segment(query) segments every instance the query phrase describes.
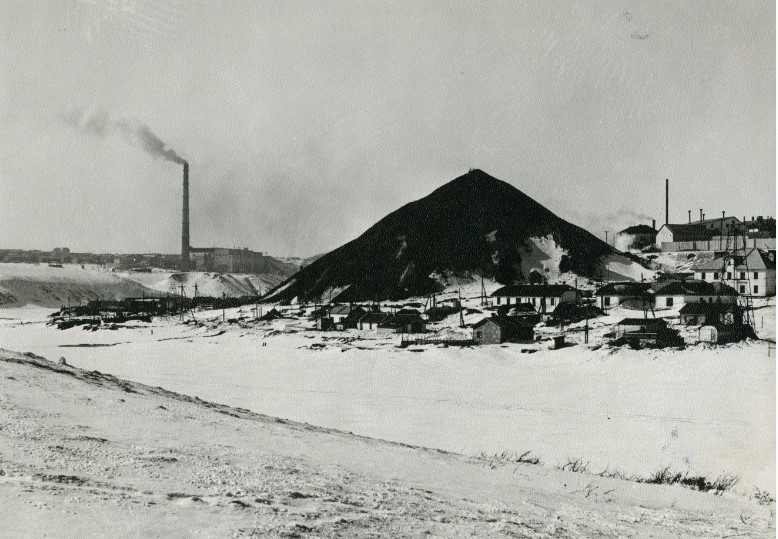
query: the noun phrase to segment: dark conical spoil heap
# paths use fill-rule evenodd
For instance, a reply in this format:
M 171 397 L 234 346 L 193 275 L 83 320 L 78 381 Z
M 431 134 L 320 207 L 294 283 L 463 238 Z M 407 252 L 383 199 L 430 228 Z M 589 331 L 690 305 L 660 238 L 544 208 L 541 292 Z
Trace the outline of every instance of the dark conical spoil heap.
M 523 282 L 529 277 L 521 271 L 521 256 L 527 252 L 530 238 L 551 236 L 567 253 L 559 264 L 560 272 L 571 271 L 584 276 L 594 276 L 599 273 L 601 257 L 615 251 L 588 232 L 565 221 L 511 185 L 476 169 L 451 181 L 420 200 L 412 202 L 389 214 L 356 239 L 330 252 L 296 274 L 268 295 L 268 299 L 309 301 L 319 299 L 325 291 L 350 285 L 352 300 L 396 299 L 429 293 L 441 287 L 431 274 L 467 275 L 475 273 L 493 278 L 502 283 Z

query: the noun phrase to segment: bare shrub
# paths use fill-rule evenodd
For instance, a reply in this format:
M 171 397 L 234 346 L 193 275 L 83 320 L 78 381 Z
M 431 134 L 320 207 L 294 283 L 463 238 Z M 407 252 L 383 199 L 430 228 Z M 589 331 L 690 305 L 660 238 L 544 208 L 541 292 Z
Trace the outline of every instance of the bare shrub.
M 559 466 L 559 469 L 576 473 L 589 473 L 588 465 L 589 467 L 589 461 L 585 461 L 581 458 L 572 459 L 568 457 L 567 462 L 561 466 Z

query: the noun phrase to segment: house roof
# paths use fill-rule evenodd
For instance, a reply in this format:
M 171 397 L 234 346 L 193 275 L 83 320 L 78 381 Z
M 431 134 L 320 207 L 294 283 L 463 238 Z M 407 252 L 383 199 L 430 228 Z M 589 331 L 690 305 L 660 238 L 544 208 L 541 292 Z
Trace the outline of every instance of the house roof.
M 385 312 L 370 312 L 360 318 L 360 322 L 365 323 L 379 323 L 390 317 L 390 314 Z
M 603 286 L 595 292 L 595 295 L 600 296 L 635 296 L 639 297 L 645 295 L 651 287 L 651 283 L 626 281 L 624 282 L 615 282 L 609 283 Z
M 652 289 L 656 296 L 737 296 L 737 292 L 730 286 L 720 283 L 713 283 L 697 280 L 687 280 L 685 281 L 669 281 L 652 285 Z
M 718 314 L 724 312 L 740 310 L 737 305 L 730 303 L 709 303 L 696 302 L 685 304 L 679 311 L 680 315 L 689 314 Z
M 713 223 L 714 224 L 720 224 L 723 219 L 719 217 L 717 218 L 713 218 L 701 220 L 694 221 L 690 224 L 698 224 L 705 225 Z M 737 217 L 733 216 L 727 216 L 723 218 L 725 221 L 734 220 L 741 224 L 741 222 Z
M 618 233 L 621 234 L 636 234 L 655 235 L 657 234 L 657 230 L 650 226 L 642 224 L 628 227 Z
M 565 292 L 575 290 L 567 284 L 539 284 L 537 285 L 511 285 L 502 287 L 491 294 L 492 297 L 559 297 Z
M 354 324 L 358 322 L 365 316 L 367 311 L 360 307 L 355 307 L 342 321 L 342 323 L 350 323 Z
M 365 310 L 358 306 L 347 305 L 349 304 L 345 304 L 341 305 L 336 305 L 330 308 L 330 315 L 346 315 L 350 314 L 352 310 L 360 309 Z
M 622 320 L 616 325 L 625 326 L 644 326 L 648 329 L 664 328 L 667 327 L 667 322 L 660 318 L 626 318 Z
M 740 271 L 747 271 L 775 269 L 775 254 L 752 248 L 745 256 L 741 255 L 736 255 L 733 257 L 734 261 L 734 269 Z M 697 271 L 724 271 L 728 257 L 720 257 L 699 265 L 694 268 Z
M 706 228 L 704 224 L 664 224 L 660 230 L 667 228 L 673 235 L 673 241 L 686 241 L 707 240 L 712 236 L 711 232 Z
M 488 323 L 493 323 L 505 330 L 515 330 L 533 327 L 534 324 L 528 323 L 520 319 L 509 317 L 497 317 L 493 316 L 482 319 L 473 325 L 474 330 Z
M 381 322 L 379 322 L 379 327 L 386 328 L 394 328 L 410 324 L 425 324 L 425 322 L 418 314 L 397 314 L 388 317 Z

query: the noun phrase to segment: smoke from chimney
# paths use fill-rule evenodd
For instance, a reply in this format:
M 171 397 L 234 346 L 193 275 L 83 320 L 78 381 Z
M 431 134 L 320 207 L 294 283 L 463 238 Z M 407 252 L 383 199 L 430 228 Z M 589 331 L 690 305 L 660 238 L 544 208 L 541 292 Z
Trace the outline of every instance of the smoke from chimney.
M 83 132 L 102 138 L 114 135 L 120 135 L 132 144 L 140 147 L 155 158 L 160 158 L 179 164 L 184 164 L 185 160 L 178 155 L 175 151 L 167 147 L 165 143 L 146 125 L 136 119 L 120 119 L 112 118 L 105 110 L 99 110 L 88 112 L 83 109 L 75 109 L 69 113 L 65 114 L 61 117 L 66 124 Z

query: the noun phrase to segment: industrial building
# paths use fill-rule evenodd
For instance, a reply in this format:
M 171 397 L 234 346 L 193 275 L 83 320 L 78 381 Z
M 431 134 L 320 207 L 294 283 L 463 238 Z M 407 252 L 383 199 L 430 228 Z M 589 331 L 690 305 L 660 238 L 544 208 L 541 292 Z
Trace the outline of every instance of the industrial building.
M 223 273 L 263 273 L 267 268 L 268 263 L 263 253 L 252 251 L 246 248 L 241 249 L 221 248 L 214 247 L 208 248 L 189 247 L 189 253 L 190 261 L 189 265 L 190 269 L 197 271 Z

